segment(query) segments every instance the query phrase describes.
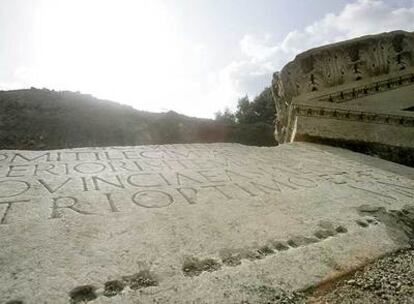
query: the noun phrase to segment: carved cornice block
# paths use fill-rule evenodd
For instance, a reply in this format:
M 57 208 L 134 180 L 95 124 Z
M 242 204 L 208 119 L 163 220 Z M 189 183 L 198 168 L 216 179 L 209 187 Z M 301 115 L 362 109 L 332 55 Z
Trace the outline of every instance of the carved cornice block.
M 272 89 L 277 111 L 275 136 L 279 143 L 294 141 L 297 119 L 296 114 L 303 112 L 294 110 L 301 107 L 306 109 L 310 107 L 319 106 L 324 103 L 330 104 L 331 109 L 335 103 L 341 103 L 367 96 L 381 93 L 406 86 L 414 85 L 414 32 L 395 31 L 388 33 L 366 36 L 313 49 L 297 55 L 295 59 L 284 67 L 281 71 L 274 74 L 272 84 Z

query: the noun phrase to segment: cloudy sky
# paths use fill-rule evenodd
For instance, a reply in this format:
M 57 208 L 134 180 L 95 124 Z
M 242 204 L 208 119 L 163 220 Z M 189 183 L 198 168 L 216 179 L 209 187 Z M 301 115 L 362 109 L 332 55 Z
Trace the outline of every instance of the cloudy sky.
M 227 106 L 234 109 L 238 98 L 247 94 L 252 98 L 270 84 L 272 73 L 294 58 L 297 53 L 316 46 L 361 35 L 400 29 L 414 31 L 414 0 L 206 0 L 0 0 L 0 89 L 4 90 L 33 87 L 77 91 L 131 105 L 137 109 L 153 111 L 165 111 L 172 110 L 189 115 L 201 117 L 213 117 L 215 112 Z

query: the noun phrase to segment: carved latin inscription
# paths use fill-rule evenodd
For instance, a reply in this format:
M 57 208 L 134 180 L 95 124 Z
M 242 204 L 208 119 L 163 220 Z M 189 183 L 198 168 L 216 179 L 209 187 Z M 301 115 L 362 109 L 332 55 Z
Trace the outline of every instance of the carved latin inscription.
M 373 196 L 384 201 L 406 200 L 414 197 L 414 184 L 386 171 L 376 170 L 344 158 L 339 158 L 320 149 L 302 149 L 287 146 L 283 148 L 260 148 L 235 145 L 219 144 L 215 145 L 188 145 L 66 150 L 49 152 L 11 151 L 0 151 L 0 225 L 43 220 L 58 220 L 64 218 L 99 216 L 109 216 L 121 213 L 132 213 L 146 210 L 150 212 L 162 209 L 177 208 L 195 208 L 199 205 L 211 202 L 249 202 L 253 204 L 267 202 L 273 204 L 287 196 L 297 195 L 300 197 L 304 191 L 318 191 L 322 187 L 337 187 L 342 191 L 359 191 L 362 195 Z M 262 200 L 261 197 L 269 197 L 273 200 Z

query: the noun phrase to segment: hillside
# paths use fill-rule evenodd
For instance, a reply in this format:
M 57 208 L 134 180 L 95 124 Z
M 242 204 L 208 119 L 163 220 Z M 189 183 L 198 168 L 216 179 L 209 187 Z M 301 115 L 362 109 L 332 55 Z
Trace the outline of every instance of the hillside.
M 257 145 L 274 145 L 272 126 L 265 124 L 237 125 L 229 125 L 212 120 L 188 117 L 171 111 L 166 113 L 154 113 L 135 110 L 131 107 L 108 101 L 95 98 L 89 95 L 65 91 L 61 92 L 33 88 L 28 90 L 0 91 L 0 149 L 51 149 L 93 146 L 133 145 L 154 144 L 226 142 L 234 142 Z

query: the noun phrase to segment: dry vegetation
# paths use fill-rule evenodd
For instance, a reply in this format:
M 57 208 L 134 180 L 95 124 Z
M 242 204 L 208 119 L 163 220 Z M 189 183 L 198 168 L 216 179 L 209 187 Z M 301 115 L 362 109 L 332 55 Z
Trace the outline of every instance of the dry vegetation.
M 51 149 L 93 146 L 133 145 L 154 144 L 222 142 L 235 142 L 254 145 L 274 145 L 273 132 L 273 126 L 266 123 L 257 122 L 249 124 L 231 124 L 214 120 L 193 118 L 178 114 L 174 112 L 160 113 L 154 113 L 138 111 L 131 107 L 108 101 L 98 99 L 91 96 L 72 92 L 60 92 L 43 89 L 32 89 L 27 90 L 5 91 L 0 91 L 0 149 Z

